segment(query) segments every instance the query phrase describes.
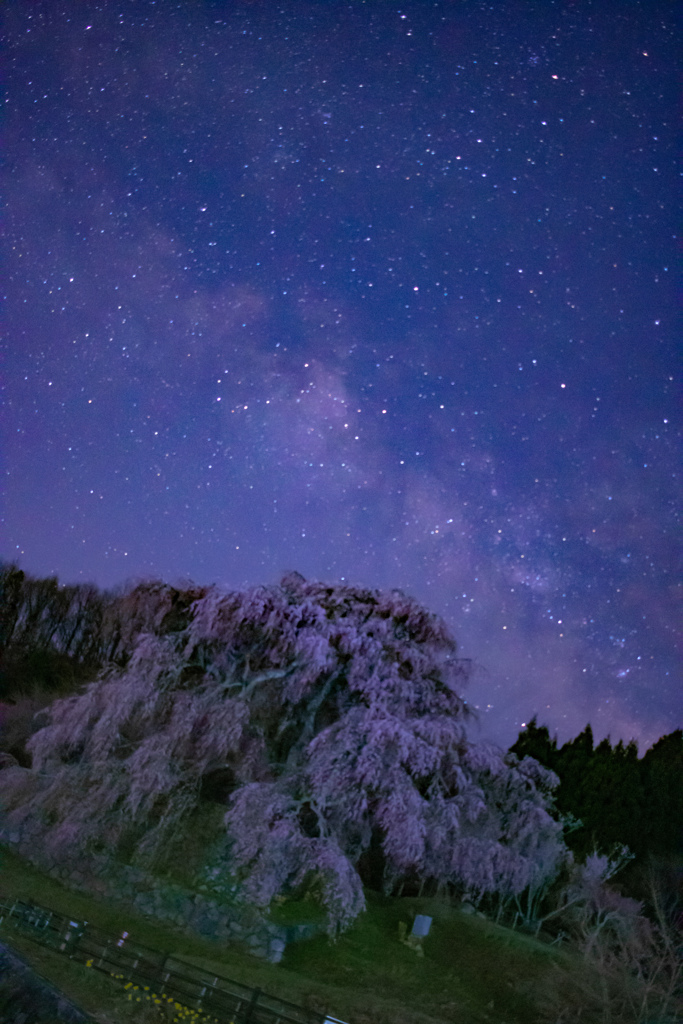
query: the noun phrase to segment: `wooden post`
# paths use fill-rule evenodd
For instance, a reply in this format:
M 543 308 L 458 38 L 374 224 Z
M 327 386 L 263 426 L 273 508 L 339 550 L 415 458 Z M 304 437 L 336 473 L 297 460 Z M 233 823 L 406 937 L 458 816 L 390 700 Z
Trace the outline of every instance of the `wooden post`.
M 254 1017 L 254 1012 L 260 997 L 262 989 L 258 988 L 253 991 L 252 996 L 248 1005 L 244 1019 L 244 1024 L 252 1024 Z

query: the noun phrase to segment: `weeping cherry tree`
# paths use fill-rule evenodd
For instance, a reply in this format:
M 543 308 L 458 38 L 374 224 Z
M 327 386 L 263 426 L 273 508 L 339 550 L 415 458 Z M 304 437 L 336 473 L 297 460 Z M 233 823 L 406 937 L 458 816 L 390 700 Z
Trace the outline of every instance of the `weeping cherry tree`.
M 230 871 L 240 879 L 242 896 L 261 908 L 315 880 L 332 934 L 348 926 L 364 907 L 363 866 L 372 850 L 379 859 L 386 892 L 416 878 L 477 897 L 489 893 L 508 898 L 555 875 L 564 851 L 560 826 L 550 814 L 555 776 L 535 762 L 468 739 L 469 708 L 461 695 L 470 671 L 442 620 L 399 591 L 383 592 L 309 582 L 293 572 L 278 585 L 231 593 L 213 586 L 185 593 L 161 586 L 141 588 L 146 632 L 136 632 L 128 660 L 108 669 L 82 693 L 53 703 L 48 723 L 30 741 L 34 767 L 47 781 L 27 809 L 42 820 L 46 844 L 133 851 L 135 861 L 151 864 L 172 836 L 177 838 L 208 791 L 225 802 Z

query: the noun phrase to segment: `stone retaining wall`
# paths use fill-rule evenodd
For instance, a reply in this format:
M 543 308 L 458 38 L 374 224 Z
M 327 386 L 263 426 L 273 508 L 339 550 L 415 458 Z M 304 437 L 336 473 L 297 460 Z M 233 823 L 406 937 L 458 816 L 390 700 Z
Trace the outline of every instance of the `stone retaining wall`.
M 281 960 L 287 943 L 311 937 L 322 930 L 316 925 L 281 926 L 268 921 L 255 909 L 223 904 L 192 890 L 156 877 L 141 869 L 120 863 L 104 855 L 70 856 L 61 851 L 59 855 L 48 851 L 40 840 L 40 824 L 29 817 L 8 809 L 7 801 L 0 800 L 0 842 L 24 859 L 68 888 L 104 900 L 120 903 L 143 915 L 165 923 L 175 929 L 221 943 L 241 943 L 254 955 L 276 963 Z M 35 773 L 21 767 L 10 767 L 0 772 L 0 796 L 40 785 Z

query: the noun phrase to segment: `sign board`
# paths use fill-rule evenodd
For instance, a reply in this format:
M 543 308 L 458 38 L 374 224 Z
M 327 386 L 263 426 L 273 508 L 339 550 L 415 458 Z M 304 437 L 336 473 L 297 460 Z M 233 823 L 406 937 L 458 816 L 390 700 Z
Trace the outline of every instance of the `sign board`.
M 431 917 L 423 915 L 416 915 L 411 934 L 417 938 L 425 938 L 429 933 L 432 921 Z

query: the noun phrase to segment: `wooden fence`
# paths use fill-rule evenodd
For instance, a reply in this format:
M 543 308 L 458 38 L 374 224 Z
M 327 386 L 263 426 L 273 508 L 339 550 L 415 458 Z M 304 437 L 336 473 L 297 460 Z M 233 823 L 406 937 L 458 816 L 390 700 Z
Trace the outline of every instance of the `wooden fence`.
M 86 922 L 75 920 L 33 903 L 8 900 L 0 903 L 0 925 L 4 921 L 29 938 L 66 955 L 90 968 L 104 972 L 125 985 L 132 1000 L 155 1002 L 167 1008 L 170 1020 L 186 1018 L 189 1009 L 196 1024 L 345 1024 L 335 1018 L 311 1011 L 235 981 L 224 975 L 204 970 L 176 957 L 140 944 L 130 939 L 127 932 L 114 936 L 93 927 Z

